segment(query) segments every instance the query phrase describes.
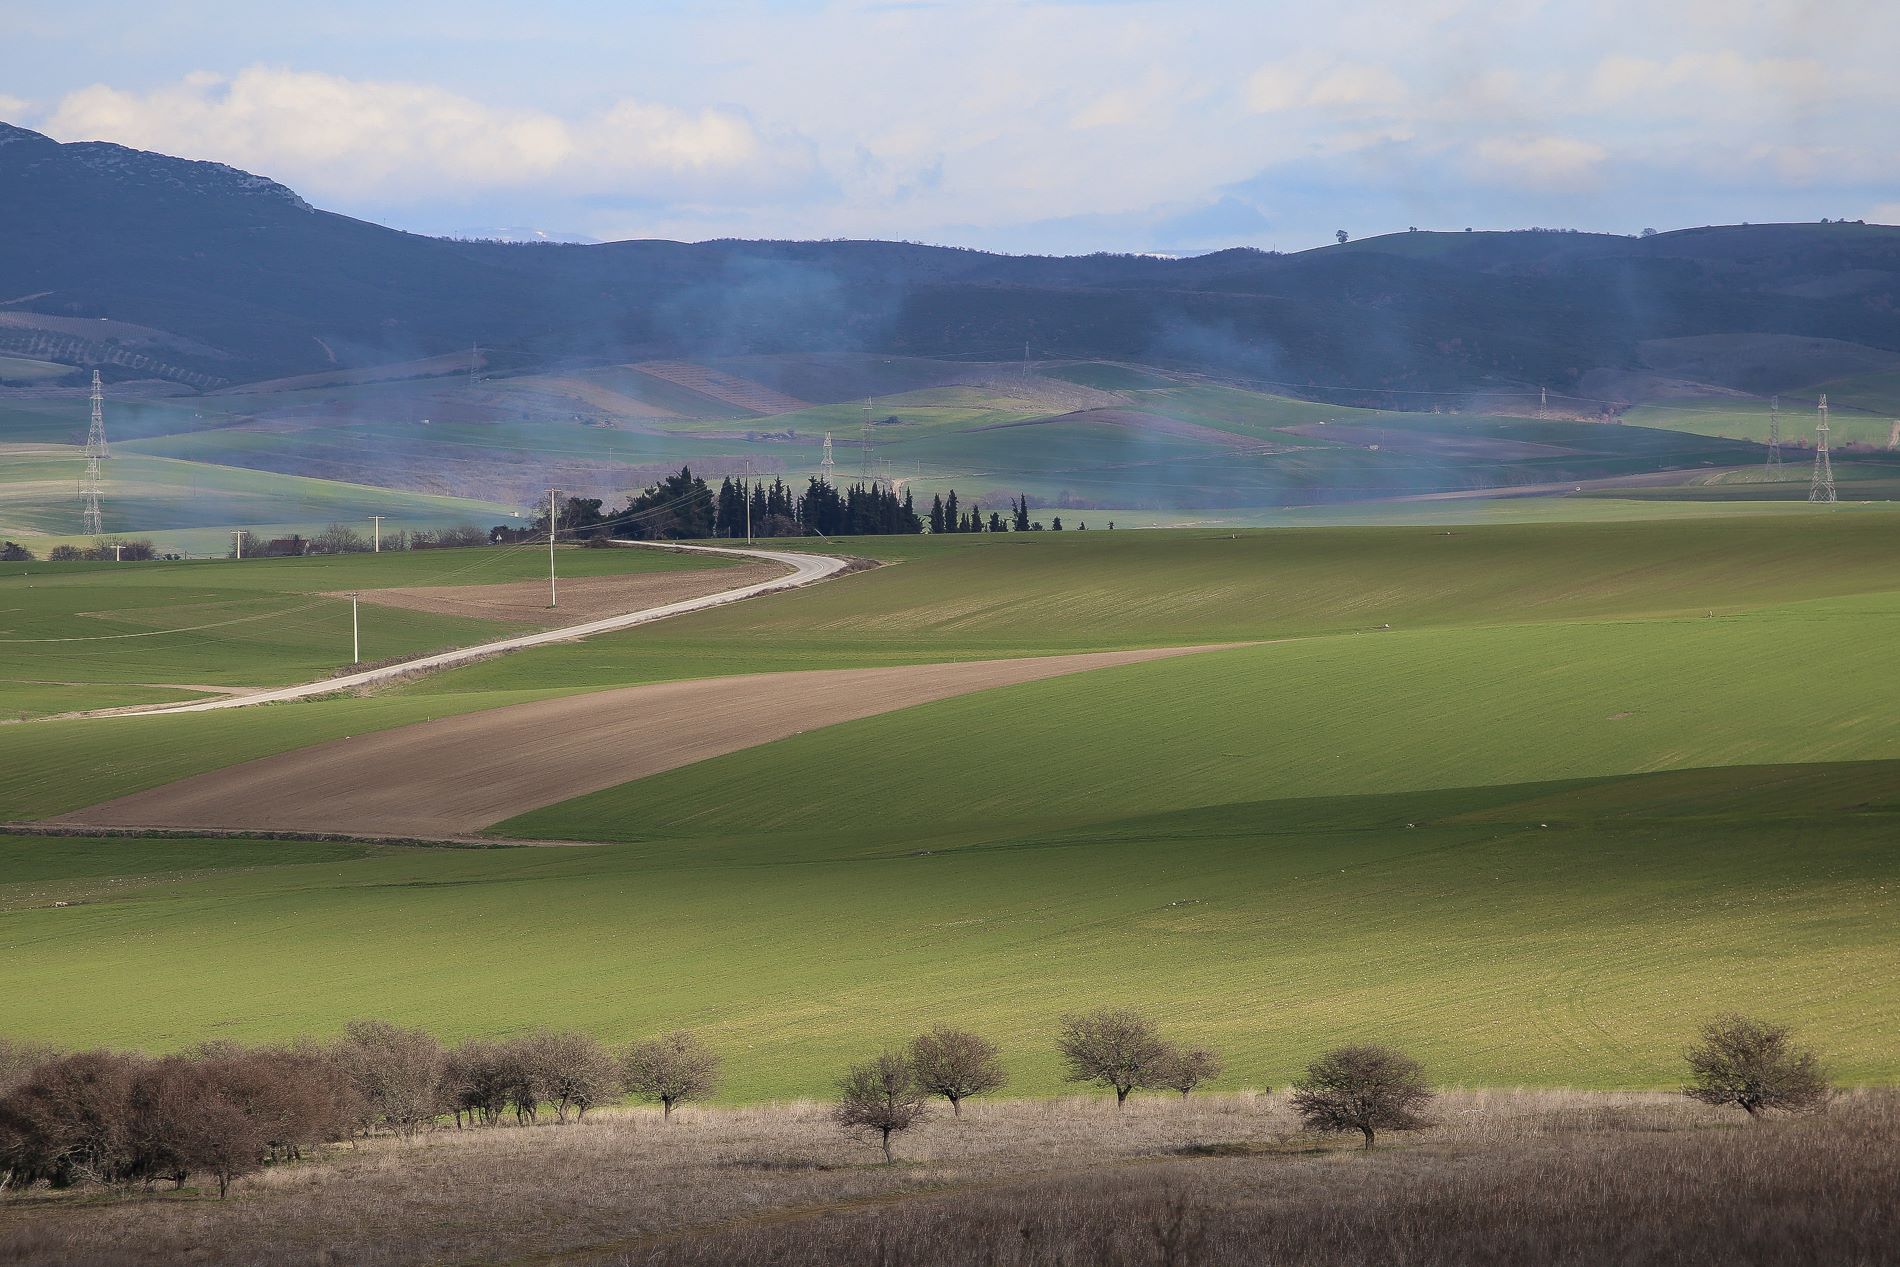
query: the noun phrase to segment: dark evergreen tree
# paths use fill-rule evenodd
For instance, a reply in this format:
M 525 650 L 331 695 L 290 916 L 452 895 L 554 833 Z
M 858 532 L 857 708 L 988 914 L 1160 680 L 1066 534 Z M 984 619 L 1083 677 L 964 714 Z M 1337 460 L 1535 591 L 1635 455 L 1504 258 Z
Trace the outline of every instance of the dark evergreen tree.
M 934 496 L 930 516 L 930 530 L 933 535 L 941 535 L 945 530 L 945 522 L 944 503 L 941 494 Z
M 1053 520 L 1051 527 L 1053 531 L 1062 531 L 1064 527 L 1060 516 L 1056 516 Z
M 945 502 L 945 530 L 949 532 L 959 532 L 965 530 L 959 515 L 959 508 L 957 496 L 953 488 L 948 492 Z
M 1028 511 L 1026 495 L 1021 495 L 1015 506 L 1012 527 L 1013 531 L 1029 531 L 1031 526 Z
M 683 467 L 679 473 L 668 477 L 632 498 L 617 531 L 623 535 L 640 539 L 704 538 L 714 535 L 717 516 L 716 498 L 703 479 L 693 475 L 688 467 Z
M 987 530 L 994 533 L 1000 533 L 1008 530 L 999 513 L 993 511 L 989 516 Z

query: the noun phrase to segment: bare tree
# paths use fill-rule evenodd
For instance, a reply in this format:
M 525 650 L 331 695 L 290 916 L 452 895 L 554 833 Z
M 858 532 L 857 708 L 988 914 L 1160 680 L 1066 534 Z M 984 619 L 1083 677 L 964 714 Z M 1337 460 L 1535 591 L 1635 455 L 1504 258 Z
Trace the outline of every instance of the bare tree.
M 663 1118 L 669 1120 L 674 1107 L 679 1103 L 705 1099 L 713 1093 L 719 1082 L 721 1058 L 690 1031 L 680 1030 L 653 1040 L 633 1044 L 623 1055 L 621 1065 L 624 1084 L 629 1092 L 642 1099 L 663 1104 Z
M 1106 1009 L 1062 1017 L 1058 1047 L 1064 1061 L 1066 1081 L 1081 1083 L 1098 1083 L 1115 1089 L 1118 1110 L 1132 1089 L 1148 1084 L 1156 1075 L 1168 1050 L 1148 1019 L 1127 1009 Z
M 57 1057 L 59 1051 L 49 1045 L 0 1037 L 0 1096 L 27 1079 L 35 1068 Z
M 351 1082 L 362 1102 L 365 1126 L 380 1123 L 404 1135 L 412 1134 L 442 1112 L 442 1081 L 446 1060 L 441 1044 L 424 1030 L 404 1028 L 383 1020 L 358 1020 L 347 1023 L 344 1037 L 333 1050 L 336 1062 Z
M 862 1129 L 879 1133 L 886 1162 L 894 1161 L 891 1135 L 910 1129 L 927 1116 L 927 1091 L 919 1082 L 907 1054 L 889 1050 L 869 1062 L 852 1067 L 840 1081 L 841 1100 L 833 1115 L 845 1130 Z
M 961 1100 L 970 1096 L 992 1092 L 1007 1084 L 1007 1074 L 1000 1063 L 998 1046 L 976 1034 L 940 1025 L 912 1040 L 907 1052 L 917 1080 L 928 1092 L 945 1097 L 952 1104 L 954 1116 L 960 1117 Z
M 1406 1055 L 1384 1046 L 1363 1045 L 1335 1049 L 1309 1064 L 1303 1077 L 1294 1080 L 1292 1104 L 1308 1130 L 1342 1133 L 1361 1132 L 1366 1149 L 1373 1147 L 1378 1130 L 1417 1130 L 1428 1124 L 1418 1112 L 1434 1098 L 1419 1064 Z
M 1700 1041 L 1685 1052 L 1693 1083 L 1683 1089 L 1686 1096 L 1711 1105 L 1739 1105 L 1754 1119 L 1766 1110 L 1802 1112 L 1824 1107 L 1832 1092 L 1816 1054 L 1793 1045 L 1791 1028 L 1727 1013 L 1709 1022 L 1701 1031 Z
M 538 1099 L 551 1105 L 557 1113 L 557 1122 L 565 1123 L 570 1110 L 581 1118 L 590 1107 L 617 1097 L 621 1088 L 621 1077 L 613 1059 L 593 1036 L 573 1031 L 553 1032 L 542 1029 L 518 1041 L 517 1050 Z
M 1198 1087 L 1219 1077 L 1224 1067 L 1220 1056 L 1208 1047 L 1181 1048 L 1169 1044 L 1162 1060 L 1146 1086 L 1176 1090 L 1185 1099 Z
M 446 1097 L 459 1129 L 465 1114 L 469 1123 L 494 1124 L 509 1107 L 511 1093 L 517 1081 L 517 1059 L 511 1045 L 487 1040 L 470 1040 L 449 1051 L 446 1057 L 444 1079 Z

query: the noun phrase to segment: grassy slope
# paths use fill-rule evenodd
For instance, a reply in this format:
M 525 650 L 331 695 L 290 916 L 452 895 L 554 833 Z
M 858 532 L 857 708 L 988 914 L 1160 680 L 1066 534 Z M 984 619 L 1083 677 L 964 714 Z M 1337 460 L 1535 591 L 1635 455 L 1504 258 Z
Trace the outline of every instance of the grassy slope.
M 1691 766 L 1900 757 L 1900 726 L 1866 670 L 1891 658 L 1897 598 L 1881 561 L 1891 521 L 1873 512 L 1618 524 L 1209 534 L 857 543 L 902 565 L 611 640 L 502 659 L 387 697 L 167 722 L 0 727 L 9 796 L 40 813 L 222 760 L 533 693 L 691 668 L 915 658 L 1245 637 L 1299 640 L 993 692 L 807 735 L 530 815 L 515 827 L 625 840 L 590 850 L 280 852 L 269 844 L 11 842 L 2 848 L 36 874 L 1 891 L 0 943 L 23 986 L 16 1028 L 69 1039 L 173 1046 L 202 1037 L 330 1030 L 348 1015 L 378 1012 L 464 1034 L 562 1021 L 622 1038 L 679 1022 L 705 1026 L 732 1056 L 735 1097 L 815 1093 L 838 1059 L 940 1017 L 980 1025 L 1007 1042 L 1023 1091 L 1056 1089 L 1046 1036 L 1056 1012 L 1092 1002 L 1135 1002 L 1230 1050 L 1233 1083 L 1279 1081 L 1317 1042 L 1372 1033 L 1414 1046 L 1447 1080 L 1666 1085 L 1685 1024 L 1718 1005 L 1764 1010 L 1808 1025 L 1848 1078 L 1894 1078 L 1896 859 L 1887 807 L 1900 801 L 1895 766 L 1692 772 L 1553 789 L 1539 781 Z M 468 1006 L 471 981 L 507 1015 Z M 164 970 L 125 974 L 128 953 Z
M 276 685 L 304 680 L 348 666 L 351 604 L 336 592 L 389 586 L 486 584 L 545 576 L 545 550 L 526 547 L 236 561 L 126 564 L 87 563 L 7 565 L 0 585 L 0 719 L 177 697 L 144 689 L 151 684 Z M 520 631 L 522 626 L 372 606 L 360 616 L 363 656 L 373 661 L 467 644 Z M 562 551 L 561 568 L 569 576 L 650 572 L 723 565 L 723 561 L 655 551 Z
M 1135 1004 L 1229 1053 L 1228 1085 L 1279 1084 L 1320 1044 L 1377 1035 L 1415 1050 L 1445 1082 L 1668 1086 L 1684 1026 L 1720 1005 L 1765 1010 L 1805 1025 L 1846 1079 L 1893 1079 L 1896 869 L 1887 817 L 1823 815 L 1841 803 L 1790 804 L 1812 817 L 1566 823 L 1545 787 L 1422 796 L 1238 805 L 1043 831 L 970 830 L 917 853 L 915 841 L 864 827 L 585 850 L 423 851 L 225 842 L 0 842 L 0 856 L 38 868 L 0 890 L 16 994 L 8 1024 L 19 1034 L 166 1047 L 201 1039 L 332 1031 L 345 1016 L 381 1013 L 460 1037 L 558 1022 L 621 1040 L 680 1023 L 700 1027 L 728 1054 L 733 1099 L 821 1094 L 839 1061 L 940 1018 L 975 1025 L 1004 1043 L 1019 1093 L 1059 1089 L 1048 1037 L 1061 1010 L 1100 1003 Z M 1598 814 L 1605 800 L 1650 802 L 1639 781 L 1567 793 Z M 1673 797 L 1677 811 L 1720 810 L 1733 788 L 1703 787 Z M 1890 802 L 1898 785 L 1891 765 L 1879 772 Z M 163 970 L 126 973 L 129 959 Z

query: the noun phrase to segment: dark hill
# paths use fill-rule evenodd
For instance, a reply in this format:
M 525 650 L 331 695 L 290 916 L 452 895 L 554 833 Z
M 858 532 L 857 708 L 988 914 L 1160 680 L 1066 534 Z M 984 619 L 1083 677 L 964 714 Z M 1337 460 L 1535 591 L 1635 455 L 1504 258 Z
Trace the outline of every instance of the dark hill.
M 1645 340 L 1731 334 L 1795 335 L 1900 351 L 1900 229 L 1852 224 L 1736 226 L 1630 238 L 1582 233 L 1407 233 L 1284 256 L 1240 249 L 1181 261 L 1132 256 L 1022 257 L 886 242 L 627 242 L 592 245 L 478 243 L 425 238 L 314 209 L 280 184 L 217 164 L 191 162 L 100 143 L 64 144 L 0 123 L 0 347 L 19 346 L 35 315 L 112 319 L 158 330 L 146 350 L 171 371 L 242 380 L 428 356 L 480 344 L 531 359 L 854 350 L 1007 360 L 1029 339 L 1036 356 L 1146 360 L 1259 379 L 1382 387 L 1572 386 L 1589 370 L 1641 371 Z M 66 334 L 68 359 L 100 359 L 118 335 L 102 324 L 97 337 Z

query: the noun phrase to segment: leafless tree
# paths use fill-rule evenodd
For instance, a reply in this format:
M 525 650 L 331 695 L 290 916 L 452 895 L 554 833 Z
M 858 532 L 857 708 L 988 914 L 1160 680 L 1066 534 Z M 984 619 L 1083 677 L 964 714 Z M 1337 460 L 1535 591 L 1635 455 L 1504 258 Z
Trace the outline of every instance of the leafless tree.
M 444 1083 L 447 1100 L 459 1128 L 465 1114 L 469 1123 L 494 1124 L 506 1110 L 517 1075 L 515 1053 L 509 1045 L 487 1040 L 470 1040 L 449 1051 L 445 1063 Z
M 1168 1050 L 1148 1019 L 1127 1009 L 1106 1009 L 1062 1017 L 1058 1048 L 1064 1060 L 1066 1081 L 1081 1083 L 1098 1083 L 1115 1089 L 1118 1109 L 1133 1089 L 1147 1084 L 1155 1077 Z
M 57 1057 L 38 1066 L 0 1100 L 0 1170 L 12 1184 L 25 1185 L 42 1179 L 58 1188 L 80 1182 L 119 1183 L 134 1178 L 136 1157 L 130 1125 L 132 1088 L 144 1062 L 134 1057 L 98 1050 Z
M 1224 1067 L 1220 1056 L 1208 1047 L 1181 1048 L 1169 1043 L 1162 1061 L 1145 1086 L 1175 1090 L 1185 1099 L 1198 1087 L 1219 1077 Z
M 900 1051 L 888 1051 L 866 1063 L 852 1067 L 839 1082 L 841 1099 L 833 1115 L 844 1129 L 878 1132 L 887 1163 L 894 1160 L 891 1135 L 910 1129 L 928 1115 L 927 1091 L 918 1081 L 908 1056 Z
M 1699 1042 L 1685 1053 L 1693 1082 L 1684 1088 L 1685 1095 L 1707 1104 L 1740 1106 L 1754 1119 L 1767 1110 L 1802 1112 L 1824 1107 L 1831 1094 L 1830 1084 L 1814 1052 L 1794 1046 L 1790 1028 L 1728 1013 L 1709 1022 L 1701 1031 Z
M 0 1037 L 0 1096 L 27 1079 L 36 1067 L 53 1059 L 60 1053 L 49 1045 Z
M 624 1054 L 621 1062 L 624 1085 L 629 1092 L 642 1099 L 663 1104 L 663 1118 L 669 1119 L 673 1108 L 679 1103 L 704 1099 L 712 1094 L 719 1082 L 721 1058 L 692 1033 L 682 1029 L 653 1040 L 633 1044 Z
M 1364 1147 L 1372 1148 L 1379 1130 L 1417 1130 L 1428 1124 L 1418 1112 L 1434 1098 L 1419 1063 L 1404 1054 L 1380 1045 L 1342 1047 L 1325 1054 L 1309 1064 L 1303 1076 L 1294 1080 L 1292 1104 L 1308 1130 L 1342 1133 L 1359 1132 L 1364 1136 Z
M 344 1037 L 334 1048 L 335 1059 L 362 1101 L 364 1125 L 382 1124 L 404 1135 L 412 1134 L 442 1112 L 442 1082 L 446 1056 L 439 1042 L 424 1030 L 404 1028 L 383 1020 L 358 1020 L 347 1023 Z
M 581 1118 L 589 1108 L 617 1097 L 621 1089 L 620 1071 L 607 1051 L 592 1036 L 573 1031 L 556 1032 L 540 1030 L 517 1041 L 516 1050 L 538 1098 L 555 1109 L 558 1122 L 566 1122 L 570 1110 Z
M 940 1025 L 912 1040 L 907 1052 L 917 1079 L 928 1092 L 945 1097 L 952 1105 L 954 1116 L 960 1116 L 961 1099 L 1001 1089 L 1007 1082 L 1007 1075 L 1001 1064 L 997 1045 L 973 1033 Z

